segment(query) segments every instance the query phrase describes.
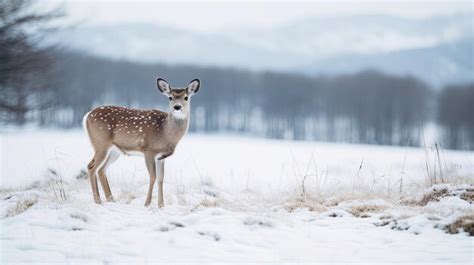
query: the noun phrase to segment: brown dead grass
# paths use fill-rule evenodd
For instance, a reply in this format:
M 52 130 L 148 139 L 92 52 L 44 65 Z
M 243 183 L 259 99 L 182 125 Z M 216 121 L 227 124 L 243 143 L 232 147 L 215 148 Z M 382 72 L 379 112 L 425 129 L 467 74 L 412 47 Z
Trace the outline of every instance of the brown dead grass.
M 377 213 L 382 211 L 387 208 L 386 206 L 370 204 L 366 204 L 368 205 L 362 205 L 354 206 L 350 209 L 350 213 L 355 216 L 357 217 L 364 218 L 370 217 L 370 213 Z
M 440 189 L 434 189 L 431 191 L 425 194 L 424 194 L 423 198 L 419 201 L 419 205 L 424 206 L 425 206 L 430 202 L 437 202 L 442 198 L 448 196 L 449 196 L 449 192 L 447 188 L 442 188 Z
M 450 234 L 456 234 L 463 230 L 468 233 L 469 233 L 470 236 L 474 236 L 474 214 L 469 214 L 471 215 L 466 215 L 462 216 L 457 219 L 452 223 L 446 226 L 445 227 L 446 232 Z
M 412 198 L 401 198 L 400 201 L 400 205 L 407 206 L 416 206 L 420 205 L 420 201 L 417 200 Z
M 291 200 L 286 203 L 285 203 L 284 207 L 287 211 L 292 212 L 298 209 L 305 208 L 309 210 L 310 211 L 320 212 L 324 211 L 328 208 L 316 200 L 311 198 L 311 197 L 306 196 L 304 197 L 299 197 L 295 199 Z
M 470 203 L 473 203 L 474 201 L 474 189 L 468 189 L 468 190 L 461 194 L 460 197 L 462 199 Z
M 37 198 L 25 198 L 27 199 L 22 199 L 17 202 L 13 207 L 9 208 L 7 212 L 6 217 L 11 217 L 15 216 L 24 212 L 37 203 Z

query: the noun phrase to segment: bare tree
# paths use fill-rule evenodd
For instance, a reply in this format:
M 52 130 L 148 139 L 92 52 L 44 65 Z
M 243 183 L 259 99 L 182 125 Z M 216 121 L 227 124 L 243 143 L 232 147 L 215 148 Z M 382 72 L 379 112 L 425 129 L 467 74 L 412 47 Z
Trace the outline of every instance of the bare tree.
M 35 3 L 28 0 L 0 0 L 0 114 L 0 119 L 21 123 L 25 122 L 27 111 L 46 107 L 51 101 L 53 97 L 51 91 L 54 86 L 51 82 L 51 72 L 54 60 L 51 51 L 52 47 L 44 48 L 40 48 L 38 44 L 40 37 L 48 27 L 48 22 L 61 16 L 57 10 L 44 13 L 38 13 L 32 10 Z

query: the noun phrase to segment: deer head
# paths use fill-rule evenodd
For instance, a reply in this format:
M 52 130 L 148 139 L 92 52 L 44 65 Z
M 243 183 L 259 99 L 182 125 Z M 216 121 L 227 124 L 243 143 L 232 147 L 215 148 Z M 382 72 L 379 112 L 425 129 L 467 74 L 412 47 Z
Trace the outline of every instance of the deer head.
M 184 119 L 188 118 L 189 114 L 190 106 L 190 100 L 193 95 L 197 93 L 200 87 L 200 80 L 196 79 L 192 80 L 185 88 L 171 88 L 168 82 L 161 78 L 157 78 L 157 86 L 159 91 L 163 94 L 168 97 L 170 104 L 170 115 L 177 119 Z

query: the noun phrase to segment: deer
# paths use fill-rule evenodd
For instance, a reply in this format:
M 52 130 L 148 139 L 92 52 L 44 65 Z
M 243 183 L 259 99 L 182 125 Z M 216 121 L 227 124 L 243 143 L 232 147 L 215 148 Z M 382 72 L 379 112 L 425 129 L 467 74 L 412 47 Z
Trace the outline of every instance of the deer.
M 94 150 L 94 156 L 87 166 L 88 175 L 90 180 L 94 202 L 98 204 L 102 203 L 100 197 L 97 180 L 99 178 L 103 191 L 108 202 L 114 201 L 106 175 L 107 169 L 122 155 L 143 155 L 150 180 L 145 205 L 151 205 L 154 184 L 158 176 L 158 208 L 164 207 L 163 190 L 164 170 L 165 160 L 173 154 L 179 142 L 188 130 L 190 119 L 190 98 L 198 92 L 201 83 L 199 79 L 193 79 L 186 87 L 172 88 L 164 78 L 157 78 L 156 82 L 158 90 L 169 99 L 169 112 L 165 112 L 158 109 L 135 109 L 118 106 L 100 106 L 86 113 L 83 119 L 83 126 L 89 138 Z

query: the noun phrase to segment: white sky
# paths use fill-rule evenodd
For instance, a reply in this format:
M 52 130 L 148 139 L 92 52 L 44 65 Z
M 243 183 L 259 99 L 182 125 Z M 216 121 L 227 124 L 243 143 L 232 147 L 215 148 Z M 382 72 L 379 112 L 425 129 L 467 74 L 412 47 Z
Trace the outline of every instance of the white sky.
M 202 2 L 194 1 L 188 2 L 176 1 L 170 2 L 150 1 L 75 0 L 70 0 L 65 3 L 66 14 L 73 21 L 80 21 L 87 24 L 109 24 L 138 23 L 142 22 L 201 31 L 216 31 L 224 29 L 244 27 L 271 27 L 310 17 L 323 17 L 342 16 L 362 14 L 384 14 L 415 18 L 421 18 L 436 15 L 446 15 L 464 12 L 474 12 L 473 1 L 352 1 L 287 2 L 254 1 L 236 2 L 227 1 L 211 2 Z M 49 0 L 51 5 L 57 5 L 65 2 L 58 0 Z

